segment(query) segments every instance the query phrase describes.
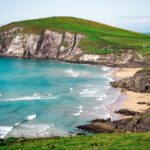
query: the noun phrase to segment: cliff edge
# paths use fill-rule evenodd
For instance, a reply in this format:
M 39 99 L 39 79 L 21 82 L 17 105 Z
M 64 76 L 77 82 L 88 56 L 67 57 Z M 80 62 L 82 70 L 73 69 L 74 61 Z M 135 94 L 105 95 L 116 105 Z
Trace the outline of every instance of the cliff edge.
M 104 64 L 105 65 L 117 67 L 145 67 L 150 65 L 149 48 L 150 42 L 150 36 L 125 30 L 86 20 L 77 18 L 67 17 L 53 17 L 49 18 L 38 19 L 12 23 L 7 25 L 0 28 L 0 56 L 9 57 L 32 58 L 39 58 L 52 59 L 71 62 L 82 63 Z M 142 44 L 145 42 L 146 46 Z

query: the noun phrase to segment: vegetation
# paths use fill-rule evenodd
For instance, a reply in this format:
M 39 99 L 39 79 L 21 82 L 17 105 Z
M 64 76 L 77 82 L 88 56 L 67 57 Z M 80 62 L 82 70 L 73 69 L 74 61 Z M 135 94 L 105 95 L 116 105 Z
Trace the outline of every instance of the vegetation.
M 127 149 L 134 150 L 143 150 L 150 149 L 150 133 L 124 133 L 120 134 L 104 134 L 85 136 L 79 136 L 64 138 L 49 138 L 29 139 L 24 139 L 24 141 L 20 141 L 22 140 L 18 138 L 11 138 L 3 140 L 0 140 L 0 150 L 15 150 L 19 149 L 24 150 L 35 150 L 33 149 L 40 150 L 48 150 L 52 149 L 59 150 L 101 150 L 99 149 L 106 150 L 129 150 Z
M 149 67 L 142 69 L 137 72 L 150 72 L 150 67 Z
M 143 55 L 150 55 L 150 35 L 142 34 L 125 30 L 117 28 L 103 24 L 87 20 L 71 17 L 52 17 L 48 18 L 43 18 L 39 19 L 22 21 L 18 22 L 14 22 L 0 28 L 0 32 L 7 30 L 12 27 L 17 26 L 23 26 L 25 31 L 23 32 L 40 34 L 41 33 L 46 29 L 52 30 L 60 32 L 66 32 L 66 31 L 74 33 L 78 33 L 86 35 L 86 38 L 84 39 L 80 42 L 80 46 L 84 52 L 89 53 L 100 54 L 113 53 L 117 53 L 128 52 L 135 53 L 135 51 L 137 51 Z

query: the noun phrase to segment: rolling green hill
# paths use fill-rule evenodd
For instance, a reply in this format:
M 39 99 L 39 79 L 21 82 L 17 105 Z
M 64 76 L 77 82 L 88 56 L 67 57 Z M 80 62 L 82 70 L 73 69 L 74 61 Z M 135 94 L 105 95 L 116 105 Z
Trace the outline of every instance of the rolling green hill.
M 0 143 L 0 150 L 49 150 L 53 149 L 58 150 L 146 150 L 150 149 L 150 133 L 123 133 L 121 134 L 104 134 L 85 136 L 79 136 L 64 138 L 56 138 L 30 139 L 26 139 L 26 141 L 19 141 L 20 139 L 15 138 L 11 138 L 3 140 L 1 138 Z
M 3 26 L 0 28 L 0 32 L 4 31 L 14 26 L 23 26 L 25 31 L 23 32 L 40 34 L 41 33 L 46 29 L 52 30 L 60 32 L 65 32 L 80 33 L 86 35 L 86 38 L 84 39 L 80 42 L 80 46 L 84 52 L 89 53 L 101 54 L 110 53 L 120 53 L 128 51 L 133 52 L 137 51 L 143 55 L 150 55 L 150 35 L 143 34 L 129 31 L 99 23 L 91 21 L 78 18 L 70 17 L 52 17 L 48 18 L 44 18 L 32 20 L 27 20 L 18 22 L 14 22 L 7 25 Z

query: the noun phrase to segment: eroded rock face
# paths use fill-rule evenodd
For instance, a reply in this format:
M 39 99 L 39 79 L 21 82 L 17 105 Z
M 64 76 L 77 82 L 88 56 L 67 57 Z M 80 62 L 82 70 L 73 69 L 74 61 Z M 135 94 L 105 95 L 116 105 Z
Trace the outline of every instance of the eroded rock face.
M 52 31 L 46 30 L 44 34 L 42 43 L 40 49 L 38 53 L 38 56 L 41 58 L 47 58 L 54 59 L 58 58 L 58 55 L 62 39 L 63 35 L 63 34 Z
M 73 34 L 72 34 L 68 32 L 66 32 L 63 36 L 62 42 L 59 52 L 59 57 L 60 59 L 64 59 L 70 54 L 74 47 L 75 40 L 75 36 L 77 35 Z
M 81 56 L 82 52 L 78 46 L 80 42 L 85 36 L 83 35 L 78 34 L 74 34 L 67 32 L 63 34 L 58 32 L 46 30 L 45 31 L 42 35 L 30 34 L 23 33 L 23 28 L 21 27 L 16 27 L 18 28 L 13 28 L 8 31 L 1 33 L 0 34 L 0 55 L 2 56 L 15 57 L 23 57 L 28 58 L 26 57 L 42 58 L 55 59 L 67 61 L 77 61 L 80 56 Z
M 5 52 L 5 54 L 12 55 L 12 56 L 27 57 L 34 56 L 37 48 L 38 42 L 40 38 L 40 36 L 39 35 L 29 34 L 20 34 L 16 36 L 11 42 L 8 48 Z
M 123 88 L 127 90 L 137 92 L 141 92 L 150 93 L 150 72 L 148 71 L 144 71 L 142 72 L 138 72 L 132 77 L 124 79 L 120 81 L 113 82 L 109 83 L 114 87 Z
M 1 32 L 0 35 L 0 53 L 3 53 L 4 55 L 5 51 L 7 51 L 10 45 L 12 40 L 16 37 L 16 35 L 22 32 L 23 30 L 23 28 L 21 27 L 15 27 L 8 30 L 9 31 Z
M 28 34 L 23 32 L 23 27 L 14 27 L 7 31 L 0 33 L 0 56 L 13 57 L 22 57 L 29 58 L 27 57 L 41 58 L 54 59 L 72 62 L 81 63 L 88 63 L 101 64 L 114 67 L 141 67 L 150 66 L 150 58 L 142 59 L 138 59 L 132 54 L 128 53 L 116 54 L 108 54 L 104 55 L 88 54 L 84 53 L 79 46 L 80 41 L 84 38 L 85 38 L 85 35 L 71 33 L 67 32 L 63 33 L 57 32 L 55 31 L 45 30 L 43 34 L 39 35 L 33 34 Z
M 75 34 L 77 35 L 73 34 L 67 34 L 69 33 L 65 34 L 64 43 L 65 44 L 66 44 L 69 46 L 65 48 L 64 47 L 60 47 L 64 49 L 65 54 L 61 54 L 63 53 L 60 51 L 59 59 L 60 58 L 62 60 L 73 62 L 80 62 L 80 58 L 83 52 L 82 51 L 79 47 L 79 44 L 82 39 L 86 37 L 85 36 L 80 34 Z M 69 45 L 70 43 L 70 47 Z M 59 49 L 61 50 L 63 49 Z

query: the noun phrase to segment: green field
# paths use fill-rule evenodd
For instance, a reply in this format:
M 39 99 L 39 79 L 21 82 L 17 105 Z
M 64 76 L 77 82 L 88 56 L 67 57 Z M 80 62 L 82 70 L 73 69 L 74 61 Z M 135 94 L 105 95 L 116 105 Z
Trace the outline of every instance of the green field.
M 0 140 L 0 150 L 48 150 L 52 149 L 57 150 L 119 150 L 146 150 L 150 149 L 150 133 L 123 133 L 121 134 L 104 134 L 85 136 L 79 136 L 64 138 L 56 138 L 30 139 L 26 139 L 29 141 L 21 142 L 17 142 L 18 138 L 13 138 L 2 140 Z
M 40 34 L 45 30 L 47 29 L 56 31 L 61 32 L 66 32 L 78 33 L 86 35 L 86 38 L 84 39 L 80 42 L 80 46 L 85 53 L 103 54 L 110 53 L 118 53 L 127 52 L 134 53 L 137 51 L 143 55 L 144 56 L 150 55 L 150 35 L 143 34 L 125 30 L 118 28 L 95 22 L 78 18 L 70 17 L 51 17 L 47 18 L 43 18 L 39 19 L 22 21 L 18 22 L 14 22 L 0 28 L 0 32 L 4 31 L 14 26 L 22 26 L 25 28 L 24 32 L 29 33 L 33 33 Z

